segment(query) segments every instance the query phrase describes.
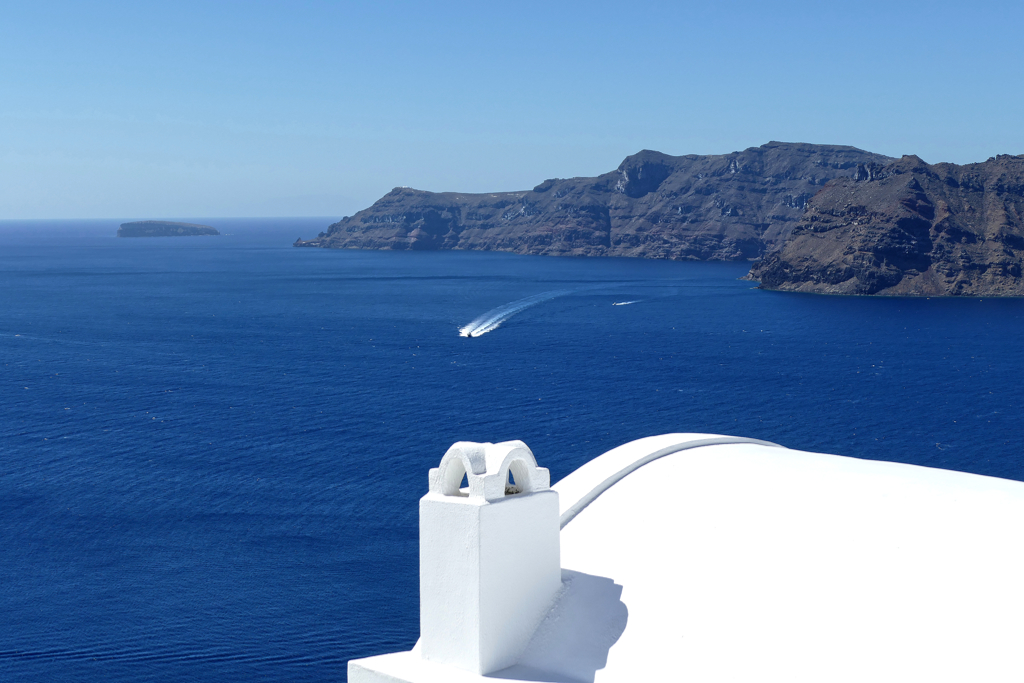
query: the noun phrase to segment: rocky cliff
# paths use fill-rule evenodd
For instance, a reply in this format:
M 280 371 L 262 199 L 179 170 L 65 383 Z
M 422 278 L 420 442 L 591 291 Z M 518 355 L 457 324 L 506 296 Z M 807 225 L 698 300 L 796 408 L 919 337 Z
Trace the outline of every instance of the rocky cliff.
M 435 193 L 397 187 L 367 209 L 334 224 L 314 239 L 296 241 L 295 246 L 377 249 L 439 249 L 496 250 L 528 254 L 644 257 L 648 258 L 737 260 L 757 258 L 781 245 L 804 214 L 807 203 L 829 180 L 852 177 L 859 168 L 874 168 L 892 159 L 851 147 L 775 142 L 731 154 L 671 156 L 646 150 L 625 159 L 616 170 L 597 177 L 547 180 L 528 191 L 479 194 Z
M 863 164 L 852 177 L 833 180 L 811 199 L 802 218 L 794 227 L 788 240 L 753 267 L 749 278 L 761 280 L 761 288 L 833 294 L 1024 296 L 1024 280 L 1021 276 L 1024 254 L 1024 156 L 1000 155 L 985 162 L 961 166 L 945 163 L 931 165 L 912 155 L 889 164 Z

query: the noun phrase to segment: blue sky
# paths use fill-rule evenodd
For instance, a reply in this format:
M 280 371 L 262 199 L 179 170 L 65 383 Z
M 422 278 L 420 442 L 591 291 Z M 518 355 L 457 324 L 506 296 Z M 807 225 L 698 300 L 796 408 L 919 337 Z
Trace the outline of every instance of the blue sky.
M 549 177 L 595 175 L 613 169 L 627 155 L 646 148 L 673 154 L 729 152 L 775 140 L 846 144 L 891 155 L 916 153 L 928 161 L 973 162 L 998 153 L 1024 154 L 1024 3 L 1014 2 L 521 2 L 515 3 L 335 2 L 35 2 L 5 3 L 0 18 L 0 218 L 129 218 L 316 215 L 339 217 L 364 207 L 398 184 L 431 190 L 487 191 L 526 189 Z

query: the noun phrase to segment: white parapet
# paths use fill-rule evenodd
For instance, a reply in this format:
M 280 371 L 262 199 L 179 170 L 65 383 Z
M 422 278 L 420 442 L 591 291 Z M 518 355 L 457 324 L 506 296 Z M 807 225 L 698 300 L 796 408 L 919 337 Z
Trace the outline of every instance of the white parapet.
M 430 491 L 420 500 L 420 653 L 424 659 L 483 675 L 515 664 L 561 588 L 558 493 L 550 489 L 549 470 L 538 467 L 532 453 L 522 441 L 493 444 L 458 442 L 447 451 L 438 468 L 430 470 Z M 459 488 L 465 475 L 468 487 Z

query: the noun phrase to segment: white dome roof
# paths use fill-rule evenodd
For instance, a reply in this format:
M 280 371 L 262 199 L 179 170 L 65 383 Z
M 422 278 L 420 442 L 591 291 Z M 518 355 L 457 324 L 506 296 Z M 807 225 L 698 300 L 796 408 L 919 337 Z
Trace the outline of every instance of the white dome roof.
M 487 678 L 539 681 L 831 681 L 1019 681 L 1024 673 L 1018 652 L 1024 636 L 1024 483 L 907 465 L 796 451 L 759 443 L 729 443 L 677 449 L 714 435 L 674 434 L 640 440 L 606 453 L 556 484 L 562 512 L 561 553 L 564 589 L 515 667 L 484 677 L 425 662 L 413 651 L 351 662 L 350 681 L 378 681 L 377 673 L 408 681 L 481 681 Z

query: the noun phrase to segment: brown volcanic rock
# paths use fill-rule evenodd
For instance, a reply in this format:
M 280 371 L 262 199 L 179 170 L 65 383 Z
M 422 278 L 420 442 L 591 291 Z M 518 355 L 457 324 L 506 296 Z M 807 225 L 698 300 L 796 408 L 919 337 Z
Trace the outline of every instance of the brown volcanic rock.
M 1024 156 L 1001 155 L 982 163 L 960 166 L 946 163 L 930 165 L 913 155 L 886 166 L 864 165 L 853 178 L 835 179 L 810 201 L 805 215 L 782 248 L 771 253 L 753 267 L 749 277 L 760 280 L 764 289 L 836 294 L 1024 296 L 1024 281 L 1021 276 L 1024 253 Z
M 296 246 L 375 249 L 460 249 L 509 251 L 523 254 L 614 256 L 702 260 L 736 260 L 756 258 L 785 240 L 804 212 L 806 202 L 830 180 L 854 174 L 858 166 L 885 163 L 891 159 L 851 147 L 771 142 L 763 146 L 723 155 L 689 155 L 676 157 L 645 150 L 624 160 L 617 170 L 592 178 L 550 179 L 528 191 L 480 194 L 434 193 L 398 187 L 366 209 L 333 225 L 316 239 L 295 241 Z

